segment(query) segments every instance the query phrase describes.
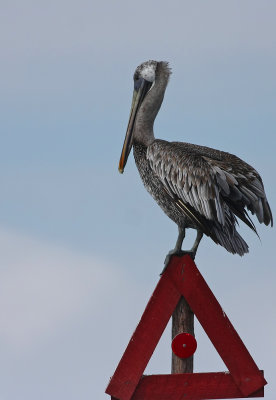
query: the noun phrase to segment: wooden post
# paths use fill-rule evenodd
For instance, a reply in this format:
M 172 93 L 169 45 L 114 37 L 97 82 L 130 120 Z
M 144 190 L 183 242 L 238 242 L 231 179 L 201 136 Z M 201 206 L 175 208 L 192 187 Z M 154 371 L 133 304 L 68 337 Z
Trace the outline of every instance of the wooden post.
M 191 309 L 189 305 L 182 295 L 173 313 L 172 318 L 172 340 L 177 334 L 185 332 L 190 334 L 194 336 L 194 314 Z M 193 373 L 193 354 L 191 357 L 182 359 L 178 357 L 172 352 L 172 356 L 171 373 L 175 374 L 178 373 Z

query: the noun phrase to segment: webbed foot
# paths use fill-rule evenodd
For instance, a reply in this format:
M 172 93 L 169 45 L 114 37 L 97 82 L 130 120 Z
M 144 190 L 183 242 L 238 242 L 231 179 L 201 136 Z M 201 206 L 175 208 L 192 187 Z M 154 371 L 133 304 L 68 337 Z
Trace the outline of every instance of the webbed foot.
M 176 256 L 181 257 L 187 254 L 194 260 L 195 258 L 196 251 L 190 250 L 179 250 L 177 251 L 174 249 L 170 251 L 169 252 L 166 257 L 164 263 L 164 267 L 160 275 L 162 275 L 166 269 L 170 261 L 172 256 Z

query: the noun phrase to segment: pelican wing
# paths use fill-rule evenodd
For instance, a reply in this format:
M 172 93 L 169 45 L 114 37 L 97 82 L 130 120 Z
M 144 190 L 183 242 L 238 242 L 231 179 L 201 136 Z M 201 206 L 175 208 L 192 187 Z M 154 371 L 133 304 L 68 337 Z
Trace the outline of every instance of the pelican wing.
M 214 220 L 224 226 L 230 210 L 256 232 L 256 230 L 245 209 L 250 210 L 252 214 L 256 214 L 259 222 L 272 225 L 272 215 L 266 197 L 262 181 L 256 170 L 234 155 L 209 148 L 180 142 L 168 142 L 161 140 L 156 140 L 147 148 L 147 158 L 152 169 L 163 184 L 166 190 L 186 215 L 193 214 L 191 218 L 202 224 L 207 226 L 200 217 L 204 217 L 208 220 Z

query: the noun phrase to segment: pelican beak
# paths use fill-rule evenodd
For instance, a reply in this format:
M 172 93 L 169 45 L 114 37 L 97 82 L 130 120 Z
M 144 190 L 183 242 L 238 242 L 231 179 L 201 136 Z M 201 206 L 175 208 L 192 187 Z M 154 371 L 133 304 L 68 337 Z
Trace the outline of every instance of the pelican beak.
M 122 173 L 124 172 L 124 168 L 125 166 L 133 144 L 133 134 L 136 117 L 143 100 L 151 87 L 153 83 L 147 81 L 142 78 L 138 79 L 135 83 L 132 102 L 129 120 L 125 138 L 120 159 L 119 164 L 119 172 Z

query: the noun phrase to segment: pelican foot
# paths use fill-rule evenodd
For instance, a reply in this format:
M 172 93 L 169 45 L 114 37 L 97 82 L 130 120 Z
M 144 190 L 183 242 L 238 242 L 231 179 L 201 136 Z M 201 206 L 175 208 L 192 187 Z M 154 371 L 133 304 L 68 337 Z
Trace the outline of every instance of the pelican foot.
M 164 263 L 164 267 L 160 275 L 162 275 L 166 269 L 170 261 L 172 256 L 182 257 L 183 256 L 188 254 L 194 261 L 195 257 L 196 251 L 188 250 L 190 251 L 183 250 L 177 251 L 174 249 L 170 251 L 169 252 L 166 257 Z

